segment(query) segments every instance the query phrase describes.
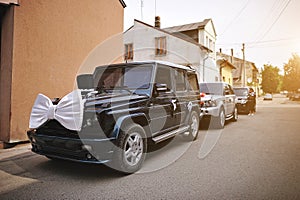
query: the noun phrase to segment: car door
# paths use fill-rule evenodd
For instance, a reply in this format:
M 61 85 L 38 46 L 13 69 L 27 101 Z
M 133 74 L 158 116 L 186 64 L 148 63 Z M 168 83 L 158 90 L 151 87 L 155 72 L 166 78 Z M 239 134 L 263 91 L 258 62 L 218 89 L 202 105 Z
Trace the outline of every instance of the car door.
M 175 83 L 175 93 L 178 107 L 174 110 L 174 126 L 178 127 L 179 126 L 182 124 L 184 124 L 188 113 L 188 106 L 189 98 L 187 85 L 187 75 L 185 70 L 179 69 L 174 69 L 174 79 L 173 79 Z
M 158 65 L 156 70 L 156 74 L 154 82 L 154 85 L 166 85 L 167 89 L 166 91 L 156 91 L 154 86 L 154 91 L 152 97 L 150 101 L 149 115 L 150 119 L 150 126 L 153 136 L 165 133 L 175 128 L 174 125 L 176 125 L 175 119 L 175 112 L 178 108 L 178 101 L 176 97 L 175 97 L 172 79 L 171 68 L 166 66 Z
M 233 111 L 235 104 L 235 96 L 233 91 L 230 85 L 226 84 L 224 84 L 224 91 L 226 108 L 225 108 L 226 110 L 225 111 L 226 115 L 230 115 Z

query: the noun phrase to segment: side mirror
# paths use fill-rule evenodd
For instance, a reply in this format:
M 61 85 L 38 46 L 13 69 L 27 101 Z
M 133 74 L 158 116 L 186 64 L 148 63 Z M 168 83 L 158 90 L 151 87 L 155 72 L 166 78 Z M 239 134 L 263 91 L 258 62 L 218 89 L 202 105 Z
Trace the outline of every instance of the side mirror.
M 78 75 L 77 78 L 77 85 L 79 89 L 92 89 L 94 88 L 93 79 L 93 75 L 91 74 L 81 74 L 83 75 Z
M 155 86 L 156 91 L 159 92 L 166 92 L 168 90 L 167 85 L 168 84 L 164 84 L 156 83 Z

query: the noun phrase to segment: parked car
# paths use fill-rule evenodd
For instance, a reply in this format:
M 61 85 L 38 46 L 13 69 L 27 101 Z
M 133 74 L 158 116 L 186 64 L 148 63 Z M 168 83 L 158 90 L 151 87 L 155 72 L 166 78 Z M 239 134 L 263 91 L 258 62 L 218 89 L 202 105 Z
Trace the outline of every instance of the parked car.
M 238 110 L 239 113 L 244 113 L 248 114 L 249 112 L 250 107 L 249 88 L 247 87 L 235 87 L 233 89 L 236 95 L 236 103 Z M 257 105 L 253 106 L 256 107 L 256 106 Z
M 233 121 L 237 121 L 238 117 L 238 112 L 236 102 L 236 96 L 232 88 L 229 84 L 220 82 L 213 83 L 200 83 L 200 91 L 202 95 L 201 101 L 203 105 L 201 111 L 203 114 L 203 119 L 209 119 L 211 125 L 216 128 L 224 128 L 225 121 L 230 119 Z
M 268 93 L 267 92 L 264 96 L 263 100 L 272 100 L 273 98 L 272 94 Z
M 40 127 L 28 130 L 28 136 L 32 145 L 32 151 L 52 159 L 61 159 L 89 163 L 107 163 L 116 170 L 126 173 L 133 173 L 140 169 L 145 158 L 148 145 L 158 143 L 173 137 L 178 134 L 182 134 L 188 139 L 194 141 L 198 135 L 200 108 L 200 94 L 196 71 L 188 67 L 165 62 L 153 61 L 149 62 L 137 62 L 117 64 L 97 67 L 93 74 L 81 75 L 76 78 L 84 100 L 83 119 L 81 131 L 70 130 L 54 119 L 50 119 Z
M 299 91 L 297 92 L 292 93 L 290 97 L 289 96 L 290 100 L 294 101 L 298 100 L 296 101 L 300 100 L 300 92 Z

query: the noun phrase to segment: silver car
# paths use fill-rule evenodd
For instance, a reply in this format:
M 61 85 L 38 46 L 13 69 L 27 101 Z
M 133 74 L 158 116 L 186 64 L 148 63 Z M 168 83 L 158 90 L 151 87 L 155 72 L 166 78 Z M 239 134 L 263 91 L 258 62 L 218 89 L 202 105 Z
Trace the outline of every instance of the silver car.
M 201 100 L 202 104 L 201 112 L 203 115 L 203 119 L 209 119 L 211 125 L 215 128 L 224 128 L 225 120 L 237 121 L 238 117 L 236 102 L 236 96 L 232 88 L 229 84 L 221 82 L 215 82 L 213 83 L 200 83 Z

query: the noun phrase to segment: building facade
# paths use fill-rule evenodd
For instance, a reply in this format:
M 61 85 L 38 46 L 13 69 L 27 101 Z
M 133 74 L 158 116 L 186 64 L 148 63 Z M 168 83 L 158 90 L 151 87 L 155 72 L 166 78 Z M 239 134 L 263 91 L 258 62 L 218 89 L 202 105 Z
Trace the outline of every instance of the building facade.
M 123 31 L 123 19 L 125 4 L 123 0 L 96 0 L 98 1 L 88 0 L 84 1 L 78 0 L 68 1 L 54 0 L 48 1 L 26 0 L 22 1 L 12 0 L 0 0 L 1 28 L 1 48 L 0 101 L 0 140 L 2 143 L 12 143 L 27 140 L 26 131 L 28 128 L 28 124 L 31 108 L 38 93 L 42 93 L 52 98 L 57 97 L 61 97 L 70 92 L 74 87 L 75 78 L 80 65 L 89 53 L 96 46 L 108 38 Z M 123 45 L 121 41 L 117 46 L 112 48 L 121 54 Z
M 259 79 L 258 81 L 259 72 L 255 64 L 255 63 L 245 60 L 238 58 L 233 56 L 233 49 L 231 55 L 229 55 L 219 52 L 217 54 L 218 57 L 224 59 L 229 62 L 229 63 L 235 67 L 235 69 L 232 69 L 232 85 L 235 87 L 253 87 L 258 94 L 259 90 Z
M 199 29 L 197 28 L 197 34 L 193 35 L 193 30 L 186 32 L 180 33 L 180 30 L 184 30 L 186 29 L 172 27 L 164 29 L 160 29 L 160 19 L 156 20 L 155 27 L 135 19 L 133 26 L 124 32 L 124 39 L 125 58 L 128 62 L 132 61 L 153 60 L 159 60 L 171 62 L 187 66 L 192 66 L 197 72 L 199 77 L 199 81 L 204 82 L 202 81 L 212 82 L 219 81 L 219 71 L 215 64 L 214 57 L 215 57 L 214 48 L 211 49 L 204 45 L 199 43 L 201 34 L 199 33 Z M 199 28 L 199 22 L 194 26 Z
M 199 71 L 201 72 L 200 80 L 203 82 L 216 82 L 221 81 L 219 74 L 219 69 L 216 63 L 216 39 L 217 35 L 215 29 L 212 19 L 206 19 L 200 22 L 199 22 L 164 28 L 164 30 L 169 32 L 173 34 L 184 36 L 191 38 L 197 43 L 202 45 L 211 51 L 203 57 L 202 57 Z

